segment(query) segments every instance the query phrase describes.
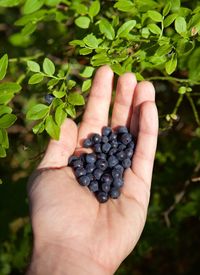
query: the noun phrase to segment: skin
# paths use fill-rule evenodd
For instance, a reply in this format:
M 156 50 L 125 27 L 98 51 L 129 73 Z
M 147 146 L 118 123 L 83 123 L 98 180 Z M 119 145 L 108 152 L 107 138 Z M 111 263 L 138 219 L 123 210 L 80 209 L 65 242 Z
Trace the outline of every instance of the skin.
M 28 186 L 28 192 L 30 204 L 30 212 L 34 236 L 34 242 L 31 262 L 27 272 L 28 275 L 59 274 L 74 274 L 78 275 L 93 274 L 113 274 L 122 262 L 131 252 L 137 243 L 145 224 L 149 199 L 153 165 L 157 141 L 158 127 L 158 117 L 155 102 L 155 91 L 153 85 L 145 80 L 137 84 L 134 74 L 126 73 L 118 78 L 112 116 L 110 125 L 114 128 L 120 125 L 126 125 L 137 138 L 137 145 L 131 168 L 127 169 L 124 177 L 125 181 L 120 198 L 116 200 L 110 199 L 106 204 L 100 204 L 86 187 L 82 187 L 78 184 L 71 168 L 66 166 L 69 156 L 80 151 L 83 140 L 91 133 L 100 133 L 103 126 L 108 125 L 108 116 L 113 86 L 113 73 L 109 66 L 101 66 L 96 73 L 82 121 L 78 127 L 72 120 L 67 119 L 62 126 L 60 141 L 51 140 L 44 157 L 37 169 L 30 178 Z

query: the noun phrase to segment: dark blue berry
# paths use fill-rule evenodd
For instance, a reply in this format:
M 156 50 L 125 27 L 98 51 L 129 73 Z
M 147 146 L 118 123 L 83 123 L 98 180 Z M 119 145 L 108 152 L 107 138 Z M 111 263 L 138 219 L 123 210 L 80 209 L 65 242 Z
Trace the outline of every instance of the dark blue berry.
M 109 193 L 110 197 L 113 199 L 117 199 L 120 195 L 120 190 L 117 188 L 113 187 L 113 189 L 112 187 Z
M 93 144 L 92 140 L 89 138 L 88 138 L 84 140 L 83 145 L 84 148 L 88 148 L 92 146 Z
M 95 134 L 92 136 L 92 140 L 94 144 L 102 142 L 101 141 L 101 136 L 99 134 Z
M 120 140 L 121 140 L 122 143 L 126 145 L 130 143 L 132 140 L 132 135 L 128 133 L 126 133 L 122 135 Z
M 135 145 L 134 141 L 131 141 L 127 146 L 127 148 L 130 148 L 134 150 L 135 146 Z
M 73 168 L 82 168 L 83 166 L 83 161 L 80 159 L 76 159 L 78 160 L 73 161 Z
M 128 131 L 127 127 L 123 126 L 121 126 L 117 128 L 117 133 L 120 134 L 128 133 Z
M 108 153 L 111 148 L 111 144 L 110 143 L 106 143 L 102 145 L 102 152 L 104 153 Z
M 116 154 L 117 150 L 117 148 L 111 148 L 108 154 L 111 155 L 112 155 Z
M 86 175 L 86 170 L 83 168 L 77 168 L 75 171 L 75 173 L 76 177 L 80 177 Z
M 122 179 L 120 178 L 115 178 L 113 182 L 113 186 L 117 188 L 118 188 L 122 187 L 124 183 Z
M 108 166 L 108 162 L 106 160 L 100 159 L 98 161 L 97 159 L 96 166 L 97 168 L 103 170 L 104 171 Z
M 46 93 L 45 98 L 46 103 L 50 105 L 55 97 L 53 94 L 47 94 Z
M 106 160 L 106 154 L 103 153 L 99 153 L 97 156 L 98 159 L 102 159 Z
M 95 179 L 93 175 L 94 174 L 89 173 L 85 174 L 90 178 L 90 181 L 93 181 Z
M 111 184 L 113 180 L 112 176 L 110 174 L 106 173 L 102 175 L 101 180 L 103 182 L 107 182 L 105 183 Z
M 121 143 L 119 143 L 118 147 L 118 151 L 122 151 L 126 149 L 127 148 L 126 145 L 125 145 Z
M 90 183 L 90 178 L 86 175 L 79 177 L 78 180 L 79 184 L 83 186 L 88 186 Z
M 116 140 L 112 140 L 110 143 L 113 149 L 114 148 L 118 148 L 118 142 Z
M 108 166 L 111 168 L 118 164 L 119 162 L 117 158 L 113 155 L 109 157 L 108 160 Z
M 108 143 L 109 140 L 107 136 L 102 136 L 102 142 L 104 143 Z
M 95 163 L 96 159 L 96 154 L 92 153 L 88 154 L 86 156 L 86 162 L 91 164 Z
M 92 173 L 94 171 L 95 167 L 95 165 L 91 163 L 88 163 L 85 167 L 87 173 Z
M 98 181 L 91 181 L 89 187 L 90 191 L 95 192 L 97 192 L 99 190 L 99 186 Z
M 121 161 L 126 158 L 126 153 L 123 151 L 121 151 L 117 153 L 116 156 L 118 159 L 119 160 Z
M 128 157 L 126 160 L 125 158 L 122 162 L 122 166 L 125 168 L 129 168 L 131 165 L 131 161 Z
M 68 160 L 68 164 L 69 166 L 73 166 L 73 163 L 74 161 L 79 159 L 79 157 L 73 155 L 71 156 L 70 156 Z
M 103 185 L 101 187 L 102 191 L 106 192 L 107 194 L 110 190 L 110 184 L 105 182 L 101 184 Z
M 107 193 L 102 191 L 103 192 L 98 192 L 97 197 L 98 201 L 101 203 L 105 203 L 108 199 L 108 194 Z
M 93 172 L 93 177 L 94 175 L 95 179 L 100 180 L 101 176 L 103 175 L 103 171 L 100 169 L 95 169 Z
M 122 165 L 119 164 L 114 167 L 116 170 L 117 170 L 121 172 L 121 175 L 124 171 L 124 169 Z
M 102 152 L 101 145 L 102 144 L 98 143 L 96 145 L 95 143 L 93 147 L 95 152 L 97 153 L 101 153 Z
M 109 135 L 109 141 L 116 140 L 117 140 L 117 134 L 113 132 Z
M 120 178 L 122 176 L 122 172 L 119 170 L 115 168 L 111 170 L 113 171 L 110 173 L 112 173 L 112 177 L 115 179 L 116 178 Z
M 126 157 L 131 159 L 133 155 L 133 149 L 129 148 L 128 147 L 125 151 L 126 155 Z
M 104 136 L 108 136 L 112 131 L 113 130 L 109 127 L 103 127 L 102 132 L 103 137 Z

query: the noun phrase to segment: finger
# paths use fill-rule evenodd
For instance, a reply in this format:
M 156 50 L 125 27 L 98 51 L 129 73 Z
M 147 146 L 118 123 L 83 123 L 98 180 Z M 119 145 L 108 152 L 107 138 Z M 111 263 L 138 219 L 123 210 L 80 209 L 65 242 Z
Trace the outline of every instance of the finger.
M 135 75 L 131 73 L 125 73 L 124 75 L 120 76 L 117 85 L 116 92 L 116 96 L 114 104 L 112 118 L 111 122 L 111 126 L 114 127 L 121 125 L 125 125 L 129 128 L 132 112 L 132 104 L 134 91 L 136 86 L 137 82 Z
M 158 117 L 157 110 L 156 106 L 154 102 L 147 101 L 142 104 L 140 109 L 139 124 L 139 130 L 136 148 L 132 163 L 132 169 L 135 175 L 139 178 L 143 180 L 146 184 L 150 186 L 153 166 L 156 148 L 157 143 L 158 127 Z
M 38 168 L 40 169 L 43 168 L 49 168 L 66 166 L 69 156 L 72 155 L 75 149 L 77 141 L 77 127 L 75 123 L 70 119 L 66 119 L 62 126 L 61 127 L 60 137 L 59 141 L 53 140 L 50 141 L 44 157 L 40 164 Z
M 139 124 L 139 112 L 140 106 L 143 102 L 148 101 L 155 101 L 155 91 L 154 87 L 152 83 L 147 81 L 143 81 L 139 83 L 138 83 L 135 90 L 134 94 L 133 105 L 133 112 L 131 120 L 131 129 L 130 129 L 134 136 L 137 136 Z
M 112 92 L 113 80 L 113 72 L 110 67 L 106 65 L 97 70 L 93 83 L 90 93 L 86 109 L 84 114 L 83 119 L 80 125 L 78 137 L 78 146 L 82 146 L 81 141 L 87 137 L 91 133 L 101 133 L 101 128 L 106 125 L 107 125 L 108 121 L 109 106 L 110 106 Z

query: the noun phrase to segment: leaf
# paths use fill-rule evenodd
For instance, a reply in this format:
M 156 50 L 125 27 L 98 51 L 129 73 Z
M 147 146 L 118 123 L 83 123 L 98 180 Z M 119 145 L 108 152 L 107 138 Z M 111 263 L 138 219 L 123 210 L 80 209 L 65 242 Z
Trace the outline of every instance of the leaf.
M 177 17 L 179 15 L 175 14 L 171 14 L 165 18 L 164 21 L 164 26 L 165 28 L 171 25 Z
M 65 109 L 68 115 L 69 114 L 72 118 L 76 118 L 76 111 L 74 106 L 70 104 L 69 103 Z
M 18 5 L 21 1 L 22 0 L 0 0 L 0 6 L 3 7 L 13 7 Z
M 70 79 L 67 84 L 67 88 L 70 90 L 76 85 L 76 81 Z
M 100 5 L 99 1 L 94 1 L 93 3 L 92 1 L 91 7 L 90 5 L 89 12 L 88 13 L 91 18 L 95 17 L 99 12 L 100 10 Z
M 130 20 L 126 22 L 118 29 L 117 33 L 117 37 L 126 37 L 127 34 L 134 28 L 136 24 L 136 20 Z
M 27 61 L 27 64 L 30 71 L 35 72 L 40 72 L 40 66 L 37 62 L 33 61 Z
M 99 43 L 98 42 L 97 38 L 92 34 L 88 34 L 83 40 L 84 43 L 89 47 L 93 49 L 97 48 Z
M 65 103 L 61 104 L 61 105 L 57 107 L 55 114 L 55 120 L 58 126 L 60 127 L 64 121 L 67 116 L 67 114 L 63 108 L 65 107 Z
M 5 54 L 1 57 L 0 62 L 0 80 L 1 80 L 5 77 L 8 65 L 8 56 L 9 55 Z
M 0 157 L 2 158 L 6 157 L 6 152 L 5 148 L 3 148 L 0 144 Z
M 59 0 L 46 0 L 45 3 L 47 5 L 52 6 L 56 6 L 61 2 L 63 1 Z
M 32 75 L 29 80 L 28 83 L 28 84 L 32 84 L 31 85 L 39 83 L 43 81 L 44 77 L 41 73 L 35 73 L 37 74 Z
M 175 54 L 173 54 L 171 58 L 165 65 L 166 72 L 170 75 L 171 74 L 176 70 L 177 64 L 177 58 Z
M 161 30 L 160 27 L 159 27 L 155 24 L 148 24 L 148 29 L 153 33 L 159 35 L 161 34 Z
M 127 0 L 122 0 L 118 1 L 117 3 L 115 3 L 114 7 L 121 11 L 128 12 L 130 12 L 133 7 L 134 9 L 134 5 L 131 1 Z
M 83 71 L 84 72 L 80 73 L 80 76 L 86 78 L 87 78 L 91 77 L 95 69 L 94 68 L 90 66 L 86 66 Z
M 181 35 L 185 33 L 187 30 L 187 25 L 184 17 L 179 16 L 179 17 L 176 18 L 175 23 L 175 28 L 178 34 L 179 33 Z
M 158 12 L 153 10 L 149 10 L 148 12 L 148 16 L 154 21 L 158 22 L 162 22 L 163 20 L 163 16 Z
M 82 92 L 85 92 L 86 91 L 91 87 L 92 81 L 91 79 L 88 79 L 84 81 L 82 85 L 82 89 L 81 87 Z
M 3 147 L 6 149 L 10 148 L 9 147 L 9 141 L 7 131 L 4 129 L 0 129 L 0 143 L 2 146 Z
M 99 26 L 100 32 L 106 36 L 106 38 L 110 39 L 108 40 L 113 40 L 115 36 L 115 32 L 114 29 L 107 19 L 104 18 L 100 20 Z
M 16 120 L 17 119 L 15 115 L 13 114 L 7 114 L 3 115 L 0 119 L 0 128 L 9 128 Z
M 4 91 L 0 93 L 0 104 L 7 104 L 11 101 L 14 96 L 14 93 L 12 92 L 8 92 Z
M 164 17 L 167 16 L 168 12 L 169 13 L 172 6 L 171 2 L 168 2 L 165 6 L 163 10 L 163 15 Z
M 75 21 L 75 24 L 79 27 L 83 29 L 87 29 L 89 27 L 90 23 L 90 19 L 88 17 L 84 16 L 82 16 L 78 17 Z
M 24 4 L 23 10 L 24 14 L 29 14 L 34 12 L 38 10 L 43 6 L 44 2 L 44 0 L 28 0 L 25 2 L 25 6 Z
M 200 80 L 200 61 L 199 63 L 200 57 L 200 49 L 199 47 L 195 49 L 190 56 L 189 61 L 188 59 L 189 75 L 189 79 L 191 79 L 195 81 L 196 81 Z
M 57 98 L 62 98 L 66 95 L 66 91 L 53 91 L 53 95 Z
M 80 55 L 87 55 L 91 53 L 92 53 L 93 50 L 88 48 L 84 48 L 79 50 Z
M 45 129 L 44 122 L 43 121 L 35 125 L 32 129 L 34 134 L 41 134 L 44 130 Z
M 31 22 L 30 22 L 26 25 L 25 25 L 21 32 L 23 34 L 21 35 L 27 36 L 32 34 L 36 29 L 36 25 Z
M 84 97 L 78 93 L 76 92 L 74 93 L 69 94 L 68 98 L 67 98 L 69 103 L 76 106 L 77 104 L 77 106 L 80 105 L 84 105 L 85 103 Z
M 45 129 L 47 132 L 53 139 L 58 140 L 59 140 L 60 133 L 60 129 L 58 125 L 57 125 L 53 119 L 52 115 L 51 115 L 47 117 L 45 124 Z
M 164 45 L 159 47 L 156 52 L 156 55 L 161 56 L 166 55 L 171 51 L 172 47 L 172 45 L 168 44 L 164 44 Z
M 12 108 L 9 107 L 4 105 L 0 105 L 0 116 L 7 113 L 9 114 L 12 113 Z
M 1 83 L 0 86 L 0 94 L 4 91 L 6 92 L 17 93 L 21 90 L 21 86 L 17 83 L 11 82 L 7 82 L 5 83 Z
M 45 58 L 43 64 L 43 69 L 46 74 L 52 76 L 55 72 L 55 68 L 54 64 L 49 58 Z
M 29 109 L 26 115 L 26 119 L 29 120 L 36 120 L 41 119 L 47 115 L 49 111 L 49 107 L 47 105 L 43 104 L 38 104 L 36 105 L 35 105 Z

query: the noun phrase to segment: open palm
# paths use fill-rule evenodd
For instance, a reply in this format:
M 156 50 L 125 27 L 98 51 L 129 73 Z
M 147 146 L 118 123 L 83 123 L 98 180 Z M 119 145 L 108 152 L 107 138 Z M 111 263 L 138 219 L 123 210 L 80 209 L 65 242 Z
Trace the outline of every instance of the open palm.
M 82 142 L 90 133 L 100 133 L 103 126 L 108 125 L 108 117 L 112 94 L 113 72 L 108 66 L 102 66 L 96 73 L 82 122 L 78 128 L 72 120 L 68 119 L 63 124 L 59 141 L 51 140 L 44 157 L 38 168 L 31 178 L 29 185 L 29 194 L 31 209 L 31 217 L 35 241 L 44 244 L 48 247 L 57 247 L 57 251 L 66 251 L 66 258 L 77 260 L 77 266 L 74 270 L 74 275 L 79 274 L 76 270 L 80 267 L 82 274 L 113 274 L 120 264 L 136 245 L 145 223 L 148 204 L 149 200 L 152 171 L 157 139 L 158 124 L 157 111 L 155 104 L 155 92 L 152 84 L 145 81 L 138 84 L 132 73 L 127 73 L 121 76 L 118 80 L 111 121 L 111 127 L 126 125 L 137 138 L 137 145 L 131 168 L 127 169 L 124 175 L 124 183 L 121 196 L 116 200 L 111 199 L 106 203 L 100 204 L 87 187 L 83 187 L 78 184 L 71 168 L 66 166 L 68 157 L 81 148 Z M 98 266 L 99 272 L 90 272 L 90 264 Z

